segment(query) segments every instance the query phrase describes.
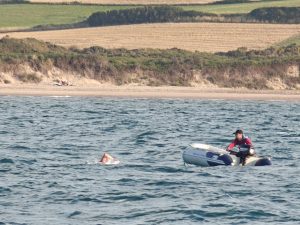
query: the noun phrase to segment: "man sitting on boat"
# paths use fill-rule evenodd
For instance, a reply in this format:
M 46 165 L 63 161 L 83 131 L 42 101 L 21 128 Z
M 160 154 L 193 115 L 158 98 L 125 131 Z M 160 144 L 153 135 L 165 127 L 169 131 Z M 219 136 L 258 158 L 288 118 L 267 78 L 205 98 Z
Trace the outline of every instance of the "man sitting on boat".
M 238 157 L 240 157 L 240 162 L 243 166 L 245 164 L 246 158 L 249 155 L 253 155 L 254 153 L 253 146 L 251 141 L 250 138 L 244 136 L 243 131 L 241 130 L 235 130 L 237 131 L 232 134 L 235 134 L 235 138 L 229 145 L 226 149 L 228 151 L 232 154 L 234 154 Z M 238 146 L 239 150 L 240 151 L 236 152 L 232 151 L 235 146 Z

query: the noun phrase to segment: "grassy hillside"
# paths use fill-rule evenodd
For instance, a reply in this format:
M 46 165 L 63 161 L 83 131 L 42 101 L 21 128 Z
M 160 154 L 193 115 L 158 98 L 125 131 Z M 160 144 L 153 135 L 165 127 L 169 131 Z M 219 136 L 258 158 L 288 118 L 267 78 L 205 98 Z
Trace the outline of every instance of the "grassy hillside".
M 278 43 L 273 46 L 277 47 L 281 47 L 294 44 L 299 45 L 300 45 L 300 34 L 293 36 Z
M 271 89 L 274 82 L 279 82 L 281 86 L 287 89 L 296 88 L 300 88 L 300 77 L 297 72 L 289 73 L 291 66 L 299 69 L 300 61 L 300 46 L 294 45 L 277 48 L 271 48 L 261 51 L 248 51 L 243 48 L 233 51 L 215 54 L 196 52 L 192 52 L 176 49 L 163 50 L 147 49 L 134 50 L 118 49 L 106 49 L 98 47 L 92 47 L 81 50 L 74 48 L 68 49 L 33 39 L 25 39 L 21 40 L 8 38 L 4 38 L 0 40 L 0 70 L 2 74 L 9 74 L 20 81 L 27 82 L 41 82 L 46 73 L 48 78 L 53 70 L 65 73 L 70 73 L 80 77 L 92 78 L 103 82 L 108 81 L 119 85 L 131 83 L 137 83 L 149 85 L 171 85 L 188 86 L 194 83 L 200 82 L 210 83 L 222 87 L 244 87 L 254 89 Z M 1 75 L 0 80 L 1 83 L 9 83 L 9 80 Z
M 0 13 L 1 17 L 0 22 L 0 28 L 27 27 L 31 27 L 39 25 L 56 24 L 60 24 L 75 23 L 84 20 L 89 17 L 93 12 L 104 11 L 133 8 L 137 6 L 115 6 L 93 5 L 75 5 L 35 4 L 5 4 L 0 6 Z M 264 7 L 269 7 L 276 6 L 274 7 L 284 6 L 289 7 L 296 6 L 300 6 L 300 0 L 287 0 L 265 1 L 260 2 L 229 4 L 217 4 L 201 6 L 202 5 L 184 6 L 179 6 L 185 10 L 193 10 L 217 14 L 224 13 L 228 14 L 231 13 L 247 13 L 254 9 Z

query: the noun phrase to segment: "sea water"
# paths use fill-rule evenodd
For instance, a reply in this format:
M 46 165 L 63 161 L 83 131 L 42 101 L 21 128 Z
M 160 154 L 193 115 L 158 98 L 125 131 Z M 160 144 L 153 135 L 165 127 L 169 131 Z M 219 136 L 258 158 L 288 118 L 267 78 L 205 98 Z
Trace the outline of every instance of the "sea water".
M 130 99 L 79 97 L 62 98 L 48 97 L 8 97 L 0 97 L 0 224 L 167 224 L 300 224 L 300 180 L 299 176 L 300 138 L 300 102 L 270 101 L 187 100 L 181 99 Z M 190 143 L 197 142 L 209 144 L 219 147 L 226 147 L 233 138 L 232 132 L 241 127 L 252 140 L 259 155 L 272 156 L 273 165 L 266 167 L 214 167 L 204 168 L 192 166 L 185 167 L 182 160 L 182 152 Z M 121 160 L 120 165 L 106 166 L 98 164 L 98 160 L 105 151 Z

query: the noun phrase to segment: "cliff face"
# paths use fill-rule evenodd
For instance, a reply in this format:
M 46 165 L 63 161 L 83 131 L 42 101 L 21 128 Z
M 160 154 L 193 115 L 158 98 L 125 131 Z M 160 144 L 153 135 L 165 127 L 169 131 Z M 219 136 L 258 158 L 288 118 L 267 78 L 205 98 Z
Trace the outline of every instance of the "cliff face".
M 8 65 L 0 69 L 0 83 L 6 84 L 15 83 L 33 83 L 56 84 L 64 83 L 64 85 L 77 85 L 94 84 L 98 82 L 102 83 L 105 82 L 117 85 L 132 84 L 136 84 L 152 86 L 170 85 L 175 86 L 206 86 L 235 88 L 264 89 L 270 89 L 274 90 L 283 89 L 296 89 L 300 90 L 299 65 L 282 65 L 274 69 L 273 67 L 255 68 L 246 68 L 239 70 L 230 68 L 222 70 L 214 69 L 195 70 L 185 73 L 163 74 L 158 74 L 152 71 L 134 70 L 126 72 L 108 71 L 102 74 L 97 72 L 97 68 L 89 68 L 79 71 L 75 68 L 71 68 L 65 69 L 54 66 L 50 66 L 49 64 L 34 66 L 30 63 L 24 63 L 16 65 Z
M 82 85 L 98 82 L 107 82 L 118 85 L 134 83 L 144 85 L 157 86 L 161 85 L 194 86 L 242 87 L 252 89 L 300 89 L 300 78 L 299 74 L 300 62 L 300 47 L 294 45 L 278 49 L 272 48 L 262 51 L 249 51 L 242 49 L 225 53 L 212 54 L 183 51 L 178 49 L 164 50 L 143 49 L 139 50 L 133 50 L 117 49 L 111 50 L 95 47 L 81 50 L 75 49 L 68 49 L 33 39 L 15 39 L 5 38 L 0 40 L 0 82 L 5 84 L 12 83 L 51 83 Z

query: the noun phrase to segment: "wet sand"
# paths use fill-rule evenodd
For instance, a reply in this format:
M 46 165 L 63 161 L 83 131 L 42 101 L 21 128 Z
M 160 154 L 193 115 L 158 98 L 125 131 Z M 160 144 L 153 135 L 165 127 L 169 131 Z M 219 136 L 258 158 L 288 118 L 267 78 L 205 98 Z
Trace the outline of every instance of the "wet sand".
M 281 100 L 300 101 L 300 91 L 296 91 L 278 90 L 274 91 L 264 90 L 260 91 L 256 90 L 238 89 L 214 88 L 192 87 L 180 87 L 166 86 L 160 87 L 138 86 L 131 86 L 98 85 L 76 86 L 63 86 L 41 85 L 25 85 L 23 84 L 15 85 L 9 84 L 11 85 L 0 85 L 0 95 L 23 96 L 78 96 L 113 97 L 122 97 L 126 98 L 130 97 L 135 98 L 175 98 L 198 99 L 220 99 L 243 100 Z

